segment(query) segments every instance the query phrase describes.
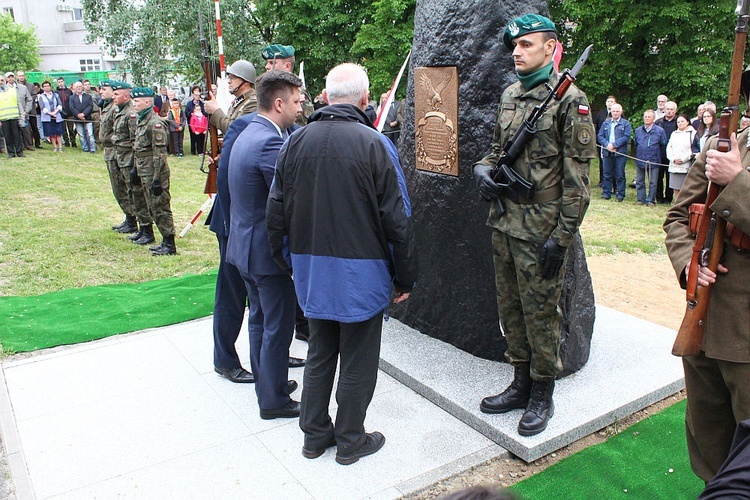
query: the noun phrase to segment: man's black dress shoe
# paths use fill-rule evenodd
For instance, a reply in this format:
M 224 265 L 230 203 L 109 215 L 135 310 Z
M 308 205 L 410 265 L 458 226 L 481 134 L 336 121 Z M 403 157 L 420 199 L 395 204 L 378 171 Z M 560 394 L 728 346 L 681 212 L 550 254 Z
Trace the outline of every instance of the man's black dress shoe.
M 366 441 L 361 447 L 347 454 L 343 454 L 338 452 L 335 458 L 336 462 L 343 465 L 349 465 L 355 463 L 361 458 L 375 453 L 381 449 L 385 442 L 385 438 L 382 433 L 376 431 L 372 433 L 366 433 Z
M 288 367 L 290 368 L 294 368 L 301 367 L 305 366 L 306 360 L 289 356 L 288 363 Z
M 269 420 L 279 418 L 297 418 L 300 414 L 300 403 L 291 399 L 289 403 L 279 408 L 266 410 L 260 408 L 260 419 Z
M 329 442 L 323 446 L 319 447 L 309 447 L 305 445 L 302 449 L 302 453 L 304 457 L 310 459 L 314 459 L 319 457 L 324 454 L 327 449 L 336 445 L 335 437 L 331 437 Z
M 242 368 L 230 369 L 226 369 L 215 367 L 215 372 L 223 376 L 233 382 L 238 383 L 254 383 L 255 379 L 252 373 Z
M 296 391 L 298 387 L 298 383 L 294 380 L 288 380 L 288 382 L 284 392 L 288 395 L 289 395 Z

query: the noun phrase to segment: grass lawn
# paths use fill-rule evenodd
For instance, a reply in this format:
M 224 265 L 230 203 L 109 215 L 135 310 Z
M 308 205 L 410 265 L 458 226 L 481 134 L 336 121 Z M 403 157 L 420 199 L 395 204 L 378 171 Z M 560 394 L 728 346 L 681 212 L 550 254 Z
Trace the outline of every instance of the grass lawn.
M 111 230 L 111 226 L 122 221 L 123 216 L 113 198 L 102 153 L 86 154 L 79 150 L 67 148 L 63 154 L 54 154 L 46 143 L 44 149 L 26 153 L 26 158 L 10 159 L 0 156 L 0 296 L 28 296 L 71 288 L 125 282 L 136 283 L 155 279 L 209 271 L 218 267 L 218 252 L 215 236 L 204 225 L 205 213 L 183 239 L 177 238 L 178 256 L 153 257 L 146 248 L 133 244 L 122 235 Z M 628 188 L 624 203 L 601 200 L 601 188 L 593 187 L 591 204 L 581 230 L 587 253 L 591 255 L 625 252 L 662 253 L 664 237 L 661 227 L 667 209 L 663 204 L 651 209 L 635 206 L 635 190 Z M 188 155 L 183 158 L 170 157 L 172 207 L 178 235 L 207 198 L 203 191 L 205 176 L 199 171 L 200 157 Z M 597 163 L 592 164 L 592 182 L 598 182 Z M 628 162 L 627 182 L 633 179 L 634 165 Z

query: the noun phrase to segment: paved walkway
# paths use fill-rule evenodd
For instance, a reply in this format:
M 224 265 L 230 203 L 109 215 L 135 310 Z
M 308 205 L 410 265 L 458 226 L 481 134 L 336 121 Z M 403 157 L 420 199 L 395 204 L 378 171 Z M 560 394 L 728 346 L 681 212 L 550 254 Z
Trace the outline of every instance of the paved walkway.
M 270 498 L 395 498 L 504 452 L 498 445 L 381 371 L 366 423 L 368 431 L 379 430 L 387 437 L 383 450 L 348 467 L 335 463 L 333 448 L 317 460 L 307 460 L 300 454 L 303 438 L 296 419 L 260 420 L 253 385 L 233 384 L 213 372 L 211 318 L 186 323 L 107 339 L 4 362 L 4 382 L 0 407 L 0 423 L 17 498 L 189 498 L 193 499 Z M 301 384 L 292 397 L 299 400 L 303 369 L 290 369 L 290 377 Z M 291 355 L 304 357 L 307 344 L 294 340 Z M 246 342 L 240 359 L 248 359 Z

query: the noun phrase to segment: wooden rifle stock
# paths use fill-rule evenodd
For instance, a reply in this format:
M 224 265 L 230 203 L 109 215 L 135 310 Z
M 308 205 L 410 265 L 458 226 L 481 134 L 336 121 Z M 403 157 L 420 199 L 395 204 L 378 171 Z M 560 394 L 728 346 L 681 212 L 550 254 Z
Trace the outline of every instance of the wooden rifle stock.
M 711 289 L 711 284 L 699 288 L 697 283 L 699 266 L 704 266 L 716 274 L 724 249 L 724 240 L 726 229 L 726 221 L 709 209 L 723 188 L 711 183 L 708 192 L 704 212 L 701 216 L 698 233 L 693 248 L 693 254 L 689 266 L 686 290 L 687 305 L 685 314 L 671 353 L 676 356 L 694 356 L 700 354 Z M 736 12 L 738 16 L 730 80 L 730 86 L 727 106 L 721 114 L 717 150 L 724 152 L 729 151 L 731 146 L 731 134 L 736 132 L 739 119 L 739 110 L 741 78 L 744 67 L 744 57 L 747 38 L 750 0 L 738 0 Z
M 217 182 L 218 166 L 220 151 L 220 147 L 218 135 L 218 131 L 215 125 L 212 125 L 209 116 L 209 125 L 208 129 L 211 147 L 210 150 L 204 150 L 203 162 L 208 155 L 208 172 L 205 171 L 202 164 L 200 168 L 207 176 L 204 191 L 205 194 L 216 194 L 218 191 Z M 206 40 L 203 34 L 201 13 L 199 9 L 199 18 L 200 40 L 202 53 L 204 74 L 206 85 L 205 100 L 212 100 L 211 91 L 211 85 L 213 81 L 210 60 L 209 60 Z

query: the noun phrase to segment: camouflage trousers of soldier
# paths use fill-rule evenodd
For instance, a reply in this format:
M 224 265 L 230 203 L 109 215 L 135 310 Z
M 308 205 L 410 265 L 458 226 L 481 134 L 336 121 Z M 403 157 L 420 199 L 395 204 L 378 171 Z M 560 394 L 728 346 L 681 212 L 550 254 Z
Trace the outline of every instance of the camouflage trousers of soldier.
M 138 172 L 149 209 L 153 217 L 154 222 L 163 238 L 173 236 L 175 232 L 171 207 L 171 197 L 169 189 L 170 173 L 169 168 L 166 164 L 159 175 L 159 179 L 163 190 L 161 194 L 157 196 L 152 192 L 151 187 L 154 178 L 154 170 L 151 158 L 136 158 Z
M 104 156 L 108 171 L 112 190 L 114 197 L 126 217 L 135 217 L 135 212 L 132 200 L 126 183 L 120 171 L 112 148 L 104 147 Z
M 153 219 L 151 212 L 150 214 L 149 208 L 142 183 L 132 184 L 131 182 L 130 173 L 134 165 L 134 156 L 132 151 L 125 152 L 117 151 L 117 163 L 122 180 L 122 182 L 126 185 L 135 216 L 139 225 L 148 225 L 152 223 Z
M 539 251 L 542 244 L 517 239 L 493 229 L 492 240 L 498 312 L 502 329 L 508 344 L 505 356 L 513 366 L 525 363 L 530 363 L 532 379 L 539 381 L 553 380 L 562 370 L 562 363 L 559 355 L 562 314 L 558 306 L 562 290 L 562 276 L 566 267 L 563 264 L 558 277 L 548 280 L 543 279 L 540 274 Z

